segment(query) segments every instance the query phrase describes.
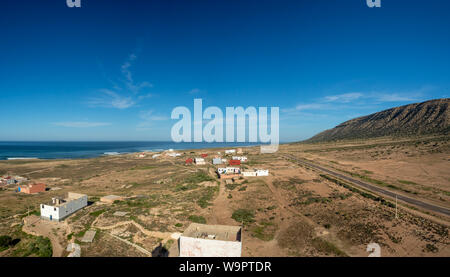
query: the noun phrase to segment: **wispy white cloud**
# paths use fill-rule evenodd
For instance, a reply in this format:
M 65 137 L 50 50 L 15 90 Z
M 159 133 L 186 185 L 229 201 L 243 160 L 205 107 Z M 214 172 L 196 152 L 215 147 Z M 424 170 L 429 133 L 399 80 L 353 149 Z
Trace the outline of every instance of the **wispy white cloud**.
M 140 101 L 155 96 L 147 92 L 146 94 L 145 89 L 152 88 L 152 84 L 146 81 L 141 82 L 137 82 L 134 80 L 131 68 L 134 63 L 137 59 L 137 55 L 132 52 L 121 66 L 121 71 L 122 77 L 117 82 L 113 82 L 112 88 L 105 88 L 98 90 L 99 96 L 88 100 L 87 104 L 91 107 L 102 107 L 122 109 L 126 109 L 135 105 Z
M 415 96 L 411 95 L 390 94 L 380 94 L 373 97 L 376 101 L 385 103 L 386 102 L 394 102 L 413 101 L 420 100 L 420 97 Z
M 153 110 L 148 110 L 150 111 L 142 111 L 140 112 L 140 116 L 143 120 L 150 121 L 157 121 L 168 120 L 169 118 L 168 116 L 160 115 L 155 115 Z
M 191 89 L 189 92 L 189 94 L 197 94 L 201 92 L 201 90 L 197 88 L 193 88 L 195 89 Z
M 295 110 L 299 111 L 308 110 L 316 110 L 323 109 L 327 107 L 327 105 L 319 103 L 310 103 L 308 104 L 300 104 L 295 107 Z
M 324 101 L 329 102 L 350 103 L 349 102 L 359 99 L 364 96 L 362 93 L 345 93 L 343 94 L 342 94 L 327 96 L 324 97 Z
M 107 126 L 111 125 L 111 123 L 103 122 L 93 122 L 82 121 L 78 122 L 57 122 L 51 123 L 56 126 L 75 128 L 87 128 L 96 127 Z
M 149 93 L 149 94 L 142 95 L 138 96 L 138 99 L 141 100 L 154 97 L 154 95 Z
M 430 86 L 424 86 L 417 89 L 396 92 L 384 91 L 351 92 L 347 93 L 328 95 L 309 103 L 301 103 L 294 107 L 286 108 L 280 111 L 287 116 L 297 116 L 300 114 L 304 115 L 304 112 L 308 111 L 312 112 L 317 111 L 333 110 L 335 111 L 352 109 L 353 110 L 360 108 L 366 109 L 375 107 L 377 105 L 390 103 L 395 104 L 409 102 L 417 102 L 425 100 L 427 93 L 437 88 L 436 87 Z
M 155 126 L 155 122 L 161 121 L 165 121 L 171 119 L 167 116 L 158 114 L 155 114 L 153 110 L 148 110 L 150 111 L 141 111 L 140 113 L 140 117 L 142 120 L 137 126 L 137 130 L 140 131 L 153 129 L 151 128 Z
M 122 96 L 117 93 L 117 92 L 107 89 L 102 89 L 98 92 L 102 94 L 98 97 L 89 99 L 88 101 L 88 105 L 92 107 L 103 107 L 110 108 L 125 109 L 130 107 L 134 105 L 135 101 L 129 96 Z

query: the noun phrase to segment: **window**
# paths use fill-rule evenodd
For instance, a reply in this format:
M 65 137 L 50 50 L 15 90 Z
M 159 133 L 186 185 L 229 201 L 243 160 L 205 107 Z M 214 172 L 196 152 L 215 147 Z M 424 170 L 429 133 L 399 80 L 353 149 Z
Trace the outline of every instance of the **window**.
M 54 208 L 54 211 L 56 211 L 56 208 Z
M 42 210 L 44 207 L 44 205 L 42 205 Z

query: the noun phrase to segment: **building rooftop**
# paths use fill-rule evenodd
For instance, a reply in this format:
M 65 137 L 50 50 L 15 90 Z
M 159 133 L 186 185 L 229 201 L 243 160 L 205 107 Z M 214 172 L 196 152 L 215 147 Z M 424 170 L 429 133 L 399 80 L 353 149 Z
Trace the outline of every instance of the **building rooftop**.
M 85 194 L 74 193 L 72 192 L 68 192 L 67 197 L 53 197 L 51 202 L 50 202 L 46 204 L 52 206 L 57 207 L 63 205 L 66 203 L 80 198 L 86 196 Z
M 210 225 L 195 223 L 191 223 L 181 236 L 195 238 L 216 240 L 229 241 L 236 241 L 241 242 L 241 226 L 214 225 Z

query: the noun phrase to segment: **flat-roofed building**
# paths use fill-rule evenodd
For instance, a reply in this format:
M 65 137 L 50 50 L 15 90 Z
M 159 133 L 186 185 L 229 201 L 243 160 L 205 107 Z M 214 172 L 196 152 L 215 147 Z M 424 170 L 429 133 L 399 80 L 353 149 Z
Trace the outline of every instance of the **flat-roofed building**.
M 255 172 L 256 170 L 256 175 L 259 176 L 269 176 L 269 170 L 261 169 L 256 169 Z
M 241 226 L 211 225 L 192 223 L 189 226 L 179 238 L 179 253 L 180 257 L 241 257 L 242 248 L 241 233 Z
M 204 159 L 202 158 L 195 158 L 195 164 L 198 165 L 205 165 L 206 163 Z
M 257 175 L 256 176 L 256 171 L 243 171 L 242 174 L 242 176 L 247 177 L 256 177 Z
M 242 176 L 247 177 L 254 177 L 265 176 L 269 176 L 269 170 L 261 169 L 255 169 L 251 171 L 244 171 L 242 172 Z
M 43 183 L 36 183 L 38 184 L 23 185 L 19 185 L 18 188 L 18 192 L 22 192 L 28 194 L 38 193 L 41 192 L 45 192 L 46 188 L 46 185 Z
M 40 206 L 41 218 L 57 221 L 63 220 L 63 219 L 86 206 L 88 203 L 88 199 L 87 195 L 77 193 L 69 192 L 66 198 L 56 197 L 52 198 L 52 202 L 48 204 L 41 204 Z
M 233 155 L 232 160 L 238 160 L 242 162 L 246 162 L 247 161 L 247 157 L 245 156 L 234 156 Z
M 237 177 L 239 177 L 241 172 L 241 169 L 236 167 L 227 167 L 225 168 L 219 168 L 217 169 L 217 173 L 220 179 L 229 179 Z
M 222 158 L 218 157 L 215 158 L 214 157 L 212 161 L 214 165 L 224 164 L 223 163 Z

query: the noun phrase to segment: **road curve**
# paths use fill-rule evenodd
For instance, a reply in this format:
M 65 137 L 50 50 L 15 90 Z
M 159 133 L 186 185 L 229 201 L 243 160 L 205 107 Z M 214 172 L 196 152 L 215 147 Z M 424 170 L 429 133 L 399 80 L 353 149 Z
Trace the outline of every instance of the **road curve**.
M 450 209 L 428 203 L 396 193 L 390 191 L 379 187 L 375 185 L 369 184 L 361 181 L 341 174 L 330 170 L 321 166 L 313 164 L 304 160 L 290 155 L 286 155 L 285 158 L 292 159 L 296 161 L 301 164 L 314 168 L 327 173 L 331 175 L 355 184 L 359 186 L 378 193 L 381 195 L 387 196 L 395 199 L 397 195 L 397 199 L 412 205 L 428 210 L 448 216 L 450 216 Z

